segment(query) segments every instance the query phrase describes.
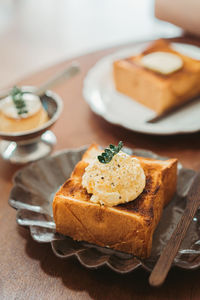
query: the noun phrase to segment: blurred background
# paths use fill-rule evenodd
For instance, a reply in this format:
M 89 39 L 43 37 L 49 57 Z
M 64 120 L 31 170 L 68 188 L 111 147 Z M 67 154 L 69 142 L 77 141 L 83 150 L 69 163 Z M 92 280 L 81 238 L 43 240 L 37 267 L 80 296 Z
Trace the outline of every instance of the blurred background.
M 0 0 L 0 88 L 4 88 L 13 84 L 27 75 L 66 59 L 93 51 L 121 44 L 131 43 L 135 41 L 151 39 L 162 37 L 171 37 L 181 34 L 181 29 L 171 24 L 157 20 L 154 16 L 154 0 L 43 0 Z

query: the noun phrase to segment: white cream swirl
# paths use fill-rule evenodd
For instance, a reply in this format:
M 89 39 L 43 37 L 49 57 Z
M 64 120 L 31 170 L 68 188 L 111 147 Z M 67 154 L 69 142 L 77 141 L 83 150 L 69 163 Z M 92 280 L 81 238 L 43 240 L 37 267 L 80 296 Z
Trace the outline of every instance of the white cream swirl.
M 26 106 L 27 113 L 25 113 L 21 115 L 19 115 L 16 107 L 11 96 L 9 96 L 5 98 L 0 101 L 0 109 L 3 114 L 7 117 L 14 119 L 18 119 L 27 118 L 37 113 L 41 108 L 42 107 L 40 99 L 38 96 L 30 93 L 24 93 L 23 96 L 22 96 Z

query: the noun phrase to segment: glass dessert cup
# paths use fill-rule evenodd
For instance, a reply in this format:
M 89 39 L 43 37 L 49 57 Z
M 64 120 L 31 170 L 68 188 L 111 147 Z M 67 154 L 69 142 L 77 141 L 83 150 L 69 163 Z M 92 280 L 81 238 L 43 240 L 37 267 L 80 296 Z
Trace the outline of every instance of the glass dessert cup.
M 29 130 L 21 132 L 6 132 L 0 131 L 0 154 L 4 160 L 17 164 L 23 164 L 40 159 L 50 154 L 56 142 L 56 137 L 53 132 L 49 130 L 52 125 L 57 121 L 61 113 L 62 109 L 62 101 L 60 97 L 55 93 L 49 90 L 40 98 L 44 109 L 47 111 L 49 119 L 48 121 L 36 128 Z M 34 92 L 35 87 L 26 86 L 22 87 L 23 92 L 24 91 Z

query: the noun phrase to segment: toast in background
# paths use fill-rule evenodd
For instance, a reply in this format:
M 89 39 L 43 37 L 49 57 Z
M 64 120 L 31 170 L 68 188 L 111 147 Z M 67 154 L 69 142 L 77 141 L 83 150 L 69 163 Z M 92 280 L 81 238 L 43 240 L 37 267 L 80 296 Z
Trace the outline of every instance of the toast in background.
M 130 97 L 153 110 L 159 115 L 178 106 L 187 101 L 199 95 L 200 95 L 200 87 L 199 83 L 200 79 L 200 61 L 188 57 L 177 52 L 170 47 L 170 42 L 163 40 L 157 40 L 150 45 L 144 52 L 139 55 L 119 60 L 113 63 L 113 73 L 116 90 Z M 180 69 L 175 72 L 166 75 L 149 69 L 143 66 L 141 62 L 142 58 L 147 55 L 156 52 L 166 52 L 174 54 L 181 58 L 183 65 Z
M 95 158 L 101 151 L 98 145 L 94 144 L 85 152 L 81 161 L 76 166 L 71 176 L 63 185 L 55 195 L 53 203 L 53 213 L 57 232 L 71 237 L 75 240 L 84 241 L 104 247 L 108 247 L 135 255 L 142 258 L 148 257 L 151 253 L 153 233 L 160 219 L 163 208 L 172 198 L 176 190 L 177 168 L 177 159 L 171 159 L 164 161 L 138 157 L 146 176 L 146 185 L 144 190 L 136 200 L 123 204 L 112 207 L 104 206 L 90 202 L 91 195 L 82 187 L 82 177 L 89 162 Z

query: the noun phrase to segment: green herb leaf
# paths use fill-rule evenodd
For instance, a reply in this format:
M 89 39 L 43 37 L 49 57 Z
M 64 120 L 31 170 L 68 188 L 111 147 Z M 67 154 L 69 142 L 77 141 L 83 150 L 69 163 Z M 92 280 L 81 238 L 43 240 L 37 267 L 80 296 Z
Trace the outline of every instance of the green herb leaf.
M 23 94 L 26 92 L 24 92 L 19 88 L 15 86 L 14 85 L 13 89 L 12 89 L 10 94 L 12 98 L 14 104 L 17 110 L 18 115 L 20 116 L 20 115 L 28 113 L 28 111 L 26 107 L 26 105 L 23 99 Z
M 97 157 L 99 161 L 100 162 L 106 164 L 104 163 L 109 163 L 112 159 L 114 155 L 115 155 L 121 150 L 123 146 L 123 142 L 121 141 L 120 141 L 117 146 L 115 146 L 111 144 L 110 143 L 109 148 L 105 148 L 104 152 L 100 155 Z

